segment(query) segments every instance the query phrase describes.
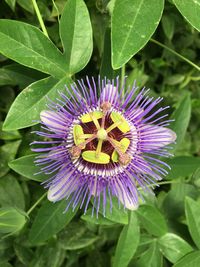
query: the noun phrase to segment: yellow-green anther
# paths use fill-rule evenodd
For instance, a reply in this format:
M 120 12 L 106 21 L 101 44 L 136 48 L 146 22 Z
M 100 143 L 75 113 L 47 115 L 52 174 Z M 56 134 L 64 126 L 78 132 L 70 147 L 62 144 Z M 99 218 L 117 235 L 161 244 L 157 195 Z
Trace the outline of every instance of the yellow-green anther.
M 101 164 L 108 164 L 110 161 L 110 156 L 105 153 L 101 152 L 97 155 L 99 156 L 97 158 L 96 151 L 88 150 L 89 151 L 84 151 L 82 154 L 82 156 L 84 160 L 92 163 Z
M 82 127 L 79 125 L 74 125 L 73 130 L 73 136 L 75 145 L 79 145 L 85 141 L 85 139 L 80 137 L 84 135 L 84 133 Z M 85 148 L 85 147 L 86 146 L 82 147 Z
M 114 112 L 114 110 L 111 114 L 111 118 L 115 125 L 115 122 L 117 126 L 116 127 L 120 129 L 123 133 L 125 133 L 129 131 L 130 131 L 130 127 L 128 123 L 123 116 L 124 115 L 122 115 L 117 112 Z
M 88 113 L 81 116 L 81 118 L 80 118 L 82 123 L 86 123 L 91 122 L 93 121 L 92 117 L 93 118 L 99 119 L 103 117 L 103 112 L 101 111 L 93 111 L 95 112 Z
M 130 140 L 128 138 L 124 138 L 119 142 L 117 142 L 119 143 L 115 145 L 117 145 L 119 150 L 123 153 L 125 153 L 127 150 L 130 144 Z M 116 150 L 114 150 L 111 157 L 113 162 L 118 162 L 119 160 L 119 156 Z

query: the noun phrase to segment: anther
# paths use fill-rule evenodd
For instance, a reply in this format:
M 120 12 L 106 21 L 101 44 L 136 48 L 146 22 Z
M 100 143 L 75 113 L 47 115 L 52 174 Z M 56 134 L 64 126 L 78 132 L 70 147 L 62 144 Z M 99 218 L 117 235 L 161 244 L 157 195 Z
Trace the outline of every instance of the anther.
M 74 159 L 79 158 L 79 157 L 81 154 L 81 148 L 78 146 L 74 146 L 70 148 L 69 152 L 72 158 Z
M 131 158 L 128 154 L 124 153 L 121 153 L 119 156 L 119 163 L 123 165 L 127 165 L 131 162 Z
M 103 112 L 104 113 L 108 112 L 111 108 L 111 103 L 107 101 L 105 103 L 104 101 L 101 105 L 101 108 Z

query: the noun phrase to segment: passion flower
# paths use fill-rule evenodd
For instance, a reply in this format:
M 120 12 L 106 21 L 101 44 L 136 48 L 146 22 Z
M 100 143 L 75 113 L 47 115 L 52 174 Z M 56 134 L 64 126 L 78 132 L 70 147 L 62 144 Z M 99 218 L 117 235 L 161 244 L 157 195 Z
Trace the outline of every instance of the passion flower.
M 48 190 L 48 200 L 55 202 L 66 198 L 66 210 L 71 206 L 73 210 L 79 205 L 84 208 L 85 214 L 92 198 L 93 212 L 95 207 L 98 216 L 99 209 L 105 215 L 107 204 L 112 211 L 112 200 L 115 196 L 125 208 L 132 210 L 138 208 L 138 187 L 148 190 L 155 185 L 157 181 L 167 174 L 168 165 L 161 160 L 160 156 L 169 157 L 168 145 L 176 140 L 176 134 L 167 127 L 170 121 L 166 120 L 167 114 L 161 115 L 168 107 L 160 107 L 156 109 L 157 105 L 162 101 L 160 97 L 156 99 L 148 95 L 149 90 L 142 89 L 139 93 L 135 85 L 125 90 L 125 82 L 120 89 L 119 78 L 115 80 L 99 79 L 97 85 L 93 77 L 90 81 L 87 77 L 85 82 L 81 80 L 66 87 L 66 94 L 58 93 L 60 97 L 56 103 L 49 101 L 48 109 L 41 112 L 40 117 L 43 131 L 35 132 L 40 136 L 46 137 L 46 141 L 36 141 L 32 143 L 44 146 L 32 149 L 36 152 L 42 152 L 36 159 L 36 164 L 41 166 L 41 171 L 45 174 L 51 174 L 51 178 L 44 182 Z

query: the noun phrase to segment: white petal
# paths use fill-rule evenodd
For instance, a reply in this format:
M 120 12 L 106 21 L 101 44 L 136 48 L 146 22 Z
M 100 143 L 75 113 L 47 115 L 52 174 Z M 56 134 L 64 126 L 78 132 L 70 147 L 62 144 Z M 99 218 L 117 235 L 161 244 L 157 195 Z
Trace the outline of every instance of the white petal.
M 40 118 L 43 123 L 50 128 L 55 129 L 53 130 L 59 131 L 59 130 L 61 131 L 66 129 L 66 126 L 62 124 L 66 124 L 65 123 L 62 118 L 61 118 L 57 112 L 44 110 L 40 114 Z
M 175 142 L 176 138 L 176 133 L 173 131 L 171 129 L 159 126 L 151 125 L 147 125 L 143 127 L 144 132 L 141 132 L 141 136 L 143 140 L 141 140 L 141 143 L 145 143 L 145 146 L 148 150 L 148 148 L 155 149 L 168 145 L 171 143 Z
M 118 180 L 116 184 L 115 182 L 115 188 L 117 192 L 116 196 L 125 207 L 130 210 L 136 210 L 138 207 L 138 196 L 136 190 L 135 188 L 135 195 L 136 199 L 133 199 L 133 195 L 132 197 L 130 193 L 129 194 L 127 190 L 128 189 L 124 189 L 124 185 L 122 184 L 120 180 Z M 127 193 L 128 194 L 130 195 L 128 197 Z
M 71 172 L 67 174 L 58 184 L 54 185 L 51 186 L 48 191 L 47 197 L 49 201 L 54 202 L 64 198 L 65 197 L 69 194 L 68 189 L 70 188 L 70 189 L 72 188 L 74 189 L 71 192 L 75 191 L 77 187 L 76 185 L 74 188 L 73 187 L 73 185 L 71 188 L 70 187 L 71 184 L 71 182 L 70 182 L 65 185 L 65 184 L 70 177 L 72 174 L 73 176 L 73 172 Z

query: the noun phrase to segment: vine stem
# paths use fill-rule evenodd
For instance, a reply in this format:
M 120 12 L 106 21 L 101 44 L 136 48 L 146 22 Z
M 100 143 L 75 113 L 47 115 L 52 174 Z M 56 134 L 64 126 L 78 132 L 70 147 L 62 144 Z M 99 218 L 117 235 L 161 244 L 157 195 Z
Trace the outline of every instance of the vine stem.
M 32 0 L 33 6 L 35 10 L 37 16 L 41 27 L 44 34 L 45 35 L 49 38 L 49 36 L 44 23 L 39 9 L 37 4 L 36 0 Z
M 32 207 L 27 211 L 27 215 L 31 215 L 30 214 L 35 208 L 44 198 L 47 194 L 47 192 L 46 192 L 32 205 L 34 206 L 30 206 Z
M 199 71 L 200 71 L 200 67 L 185 57 L 180 54 L 174 50 L 170 48 L 156 40 L 151 38 L 150 41 L 162 47 L 163 48 L 164 48 L 172 53 L 178 57 L 192 66 Z

